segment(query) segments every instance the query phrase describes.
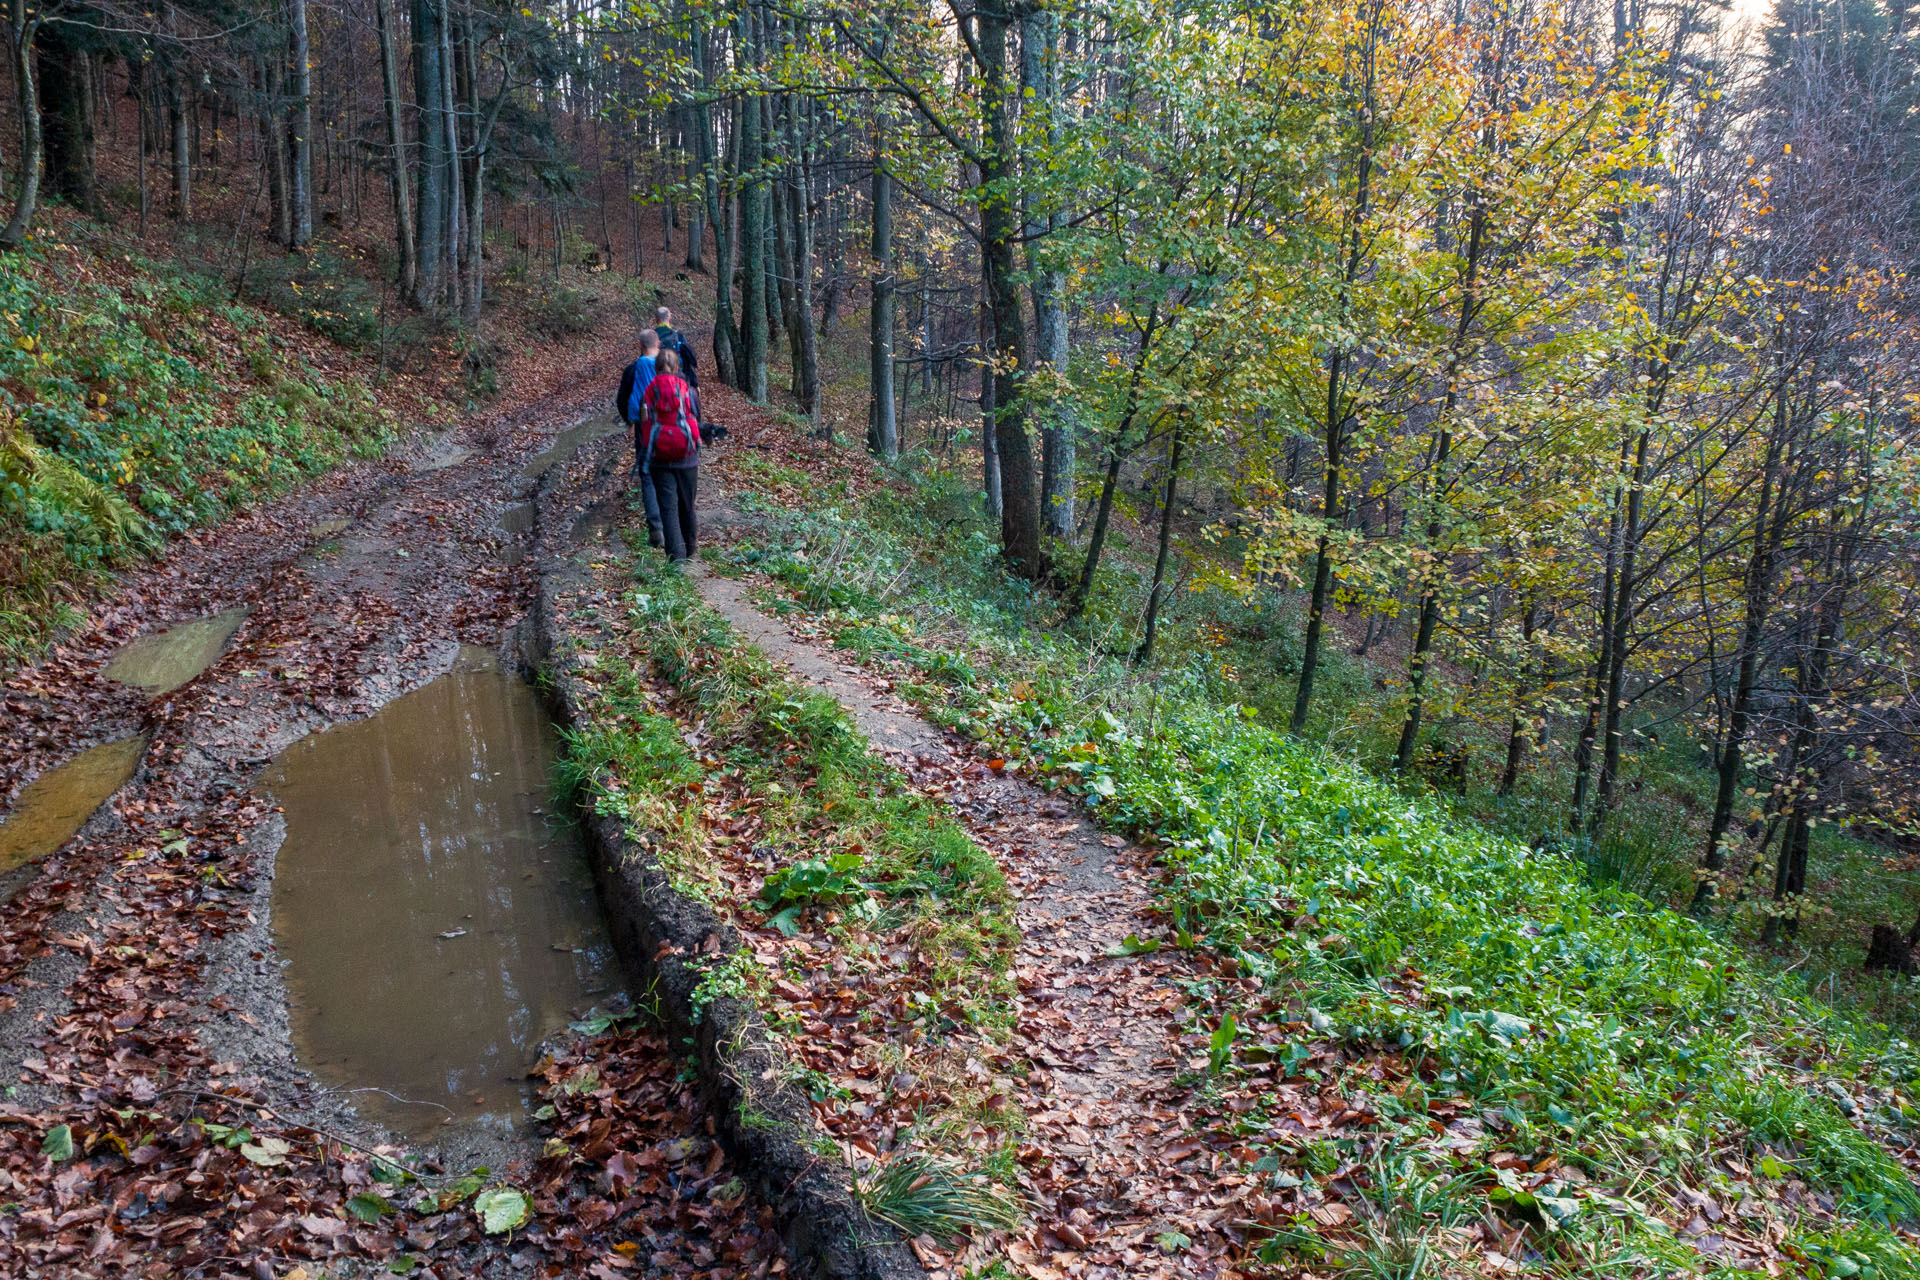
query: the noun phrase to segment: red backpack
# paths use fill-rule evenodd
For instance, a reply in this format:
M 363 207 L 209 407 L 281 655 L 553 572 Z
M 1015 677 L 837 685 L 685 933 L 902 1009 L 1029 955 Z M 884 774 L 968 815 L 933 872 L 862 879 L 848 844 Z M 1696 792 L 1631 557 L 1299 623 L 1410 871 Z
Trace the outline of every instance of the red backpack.
M 690 386 L 677 374 L 657 375 L 645 391 L 644 402 L 651 421 L 651 458 L 669 464 L 684 462 L 696 456 L 701 443 L 695 403 Z

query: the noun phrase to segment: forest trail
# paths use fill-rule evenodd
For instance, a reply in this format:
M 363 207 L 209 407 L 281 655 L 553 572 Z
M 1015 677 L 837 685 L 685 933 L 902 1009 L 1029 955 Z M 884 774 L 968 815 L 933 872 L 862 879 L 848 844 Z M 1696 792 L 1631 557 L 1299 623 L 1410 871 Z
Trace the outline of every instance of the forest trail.
M 689 571 L 703 598 L 747 639 L 800 681 L 835 698 L 876 747 L 921 793 L 950 807 L 978 843 L 996 856 L 1017 896 L 1019 1016 L 1012 1051 L 1028 1068 L 1013 1079 L 1015 1101 L 1027 1120 L 1020 1153 L 1021 1189 L 1033 1213 L 1028 1231 L 1006 1245 L 1009 1258 L 1029 1277 L 1212 1277 L 1227 1274 L 1240 1249 L 1233 1236 L 1232 1196 L 1184 1104 L 1193 1092 L 1179 1015 L 1187 1001 L 1177 982 L 1202 976 L 1190 956 L 1171 947 L 1131 956 L 1117 954 L 1124 938 L 1157 938 L 1165 929 L 1154 913 L 1150 854 L 1078 815 L 1068 799 L 997 769 L 968 745 L 922 718 L 874 676 L 795 634 L 751 603 L 752 581 L 720 576 L 695 561 Z M 702 536 L 708 548 L 737 532 L 742 519 L 720 494 L 702 506 Z
M 7 729 L 0 747 L 0 798 L 94 744 L 144 737 L 144 760 L 61 849 L 0 879 L 0 1086 L 0 1198 L 17 1202 L 0 1220 L 0 1263 L 75 1275 L 105 1274 L 142 1256 L 166 1257 L 181 1269 L 281 1275 L 294 1259 L 412 1259 L 427 1275 L 468 1274 L 505 1263 L 504 1238 L 484 1234 L 462 1195 L 423 1215 L 354 1214 L 345 1202 L 373 1185 L 365 1152 L 393 1140 L 295 1052 L 274 912 L 275 862 L 289 827 L 270 788 L 270 762 L 289 746 L 337 725 L 362 729 L 374 713 L 448 673 L 479 645 L 513 664 L 532 595 L 531 541 L 568 532 L 537 530 L 528 500 L 539 487 L 577 484 L 607 423 L 598 379 L 411 436 L 381 458 L 348 466 L 179 543 L 94 606 L 90 625 L 0 685 Z M 541 1139 L 524 1125 L 459 1124 L 408 1140 L 434 1192 L 478 1164 L 550 1201 L 544 1222 L 510 1242 L 518 1264 L 571 1268 L 594 1261 L 642 1222 L 662 1272 L 760 1247 L 750 1199 L 727 1213 L 684 1203 L 667 1176 L 707 1177 L 720 1166 L 664 1042 L 642 1030 L 594 1042 L 609 1082 L 605 1140 L 631 1152 L 668 1151 L 660 1178 L 642 1180 L 616 1209 L 564 1167 L 537 1166 Z M 110 681 L 104 671 L 123 645 L 198 617 L 246 612 L 212 663 L 173 690 L 155 694 Z M 483 931 L 429 904 L 399 928 L 445 939 L 444 966 L 476 958 Z M 377 815 L 398 803 L 396 793 L 356 798 L 354 809 Z M 408 974 L 407 985 L 431 997 L 442 981 L 438 970 Z M 42 1141 L 70 1133 L 72 1149 L 49 1164 Z

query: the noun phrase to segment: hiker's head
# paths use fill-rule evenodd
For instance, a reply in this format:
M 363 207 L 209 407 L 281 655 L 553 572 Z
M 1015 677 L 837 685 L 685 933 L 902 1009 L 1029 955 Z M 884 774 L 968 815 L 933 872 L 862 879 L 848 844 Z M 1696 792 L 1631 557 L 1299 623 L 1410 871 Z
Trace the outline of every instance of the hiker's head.
M 655 315 L 657 325 L 670 325 L 672 320 L 670 308 L 664 305 L 656 306 Z
M 660 346 L 659 338 L 655 331 L 649 329 L 641 331 L 640 340 L 640 347 L 643 355 L 658 353 Z
M 680 370 L 680 364 L 677 352 L 670 350 L 662 350 L 656 358 L 656 373 L 661 375 L 670 374 L 678 374 Z

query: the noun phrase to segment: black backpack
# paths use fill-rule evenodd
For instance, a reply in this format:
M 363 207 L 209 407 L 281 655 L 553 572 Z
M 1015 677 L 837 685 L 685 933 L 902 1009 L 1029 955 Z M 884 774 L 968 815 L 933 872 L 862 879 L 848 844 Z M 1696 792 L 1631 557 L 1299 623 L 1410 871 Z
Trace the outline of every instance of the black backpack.
M 680 359 L 680 376 L 688 382 L 690 386 L 698 387 L 697 362 L 692 348 L 680 330 L 669 328 L 668 332 L 661 336 L 661 349 L 674 351 Z
M 637 360 L 624 369 L 613 404 L 614 412 L 624 421 L 632 422 L 627 416 L 627 409 L 631 400 L 637 373 Z

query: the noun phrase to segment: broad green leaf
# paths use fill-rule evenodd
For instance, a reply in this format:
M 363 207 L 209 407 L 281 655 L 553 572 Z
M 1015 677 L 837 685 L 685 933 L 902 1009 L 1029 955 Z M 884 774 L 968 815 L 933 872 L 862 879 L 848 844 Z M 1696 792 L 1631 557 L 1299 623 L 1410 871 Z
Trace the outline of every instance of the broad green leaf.
M 262 1167 L 276 1167 L 286 1163 L 286 1159 L 291 1150 L 291 1144 L 281 1139 L 268 1136 L 259 1138 L 257 1142 L 243 1143 L 240 1148 L 241 1153 L 249 1162 Z
M 63 1162 L 72 1158 L 75 1152 L 74 1144 L 70 1126 L 62 1124 L 51 1128 L 44 1137 L 40 1151 L 56 1163 Z
M 372 1223 L 393 1210 L 393 1206 L 384 1196 L 370 1192 L 363 1192 L 351 1198 L 347 1204 L 348 1211 L 361 1222 Z
M 499 1234 L 516 1230 L 528 1220 L 531 1210 L 530 1203 L 522 1192 L 510 1187 L 494 1187 L 481 1192 L 474 1199 L 474 1207 L 484 1231 L 489 1234 Z
M 1162 942 L 1157 939 L 1143 939 L 1131 932 L 1119 943 L 1109 948 L 1105 954 L 1113 957 L 1130 956 L 1155 952 L 1160 949 Z

